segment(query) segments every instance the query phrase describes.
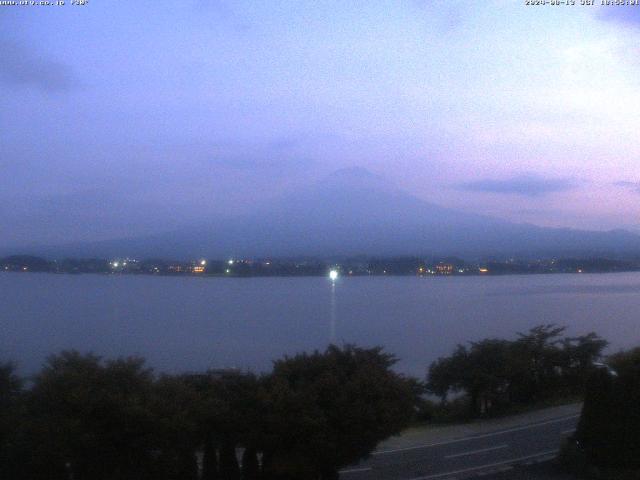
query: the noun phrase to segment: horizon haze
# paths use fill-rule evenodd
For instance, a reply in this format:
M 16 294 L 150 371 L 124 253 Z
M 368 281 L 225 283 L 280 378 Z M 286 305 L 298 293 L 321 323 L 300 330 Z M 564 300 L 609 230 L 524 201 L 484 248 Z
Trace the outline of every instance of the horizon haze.
M 502 258 L 514 257 L 525 258 L 588 256 L 611 256 L 640 257 L 640 236 L 624 230 L 603 232 L 543 227 L 522 223 L 517 223 L 443 207 L 417 198 L 381 177 L 359 166 L 335 171 L 320 181 L 299 188 L 263 204 L 253 212 L 242 215 L 216 215 L 175 229 L 152 235 L 133 236 L 94 242 L 69 242 L 58 245 L 44 245 L 22 246 L 5 253 L 29 253 L 54 257 L 149 258 L 181 259 L 206 258 L 256 258 L 378 256 L 452 256 L 474 259 L 490 256 Z

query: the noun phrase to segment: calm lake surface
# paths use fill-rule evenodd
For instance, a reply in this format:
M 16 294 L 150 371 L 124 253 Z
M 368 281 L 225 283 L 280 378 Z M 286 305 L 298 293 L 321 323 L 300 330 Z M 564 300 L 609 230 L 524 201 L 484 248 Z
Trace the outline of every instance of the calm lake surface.
M 364 346 L 382 345 L 400 358 L 397 370 L 422 377 L 429 362 L 450 352 L 456 344 L 492 336 L 507 338 L 543 322 L 567 326 L 570 335 L 595 331 L 611 342 L 610 351 L 640 345 L 640 273 L 506 276 L 496 277 L 363 277 L 339 279 L 334 288 L 326 278 L 215 278 L 1 273 L 0 278 L 0 360 L 16 360 L 23 374 L 36 371 L 48 354 L 71 348 L 107 356 L 142 355 L 157 370 L 173 372 L 220 367 L 237 367 L 259 371 L 270 370 L 271 361 L 285 354 L 324 348 L 329 342 L 354 343 Z

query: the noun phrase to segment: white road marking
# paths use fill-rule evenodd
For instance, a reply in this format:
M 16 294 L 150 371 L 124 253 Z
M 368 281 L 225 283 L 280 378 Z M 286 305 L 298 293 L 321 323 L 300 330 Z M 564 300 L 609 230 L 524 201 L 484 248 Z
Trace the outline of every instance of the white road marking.
M 506 444 L 498 446 L 492 447 L 490 447 L 482 449 L 454 454 L 445 456 L 444 458 L 449 459 L 476 454 L 501 449 L 507 448 L 509 446 Z
M 569 429 L 571 430 L 566 430 L 561 432 L 562 435 L 566 435 L 574 433 L 577 430 L 575 429 Z
M 465 473 L 478 470 L 500 466 L 544 456 L 555 454 L 559 451 L 557 450 L 551 450 L 553 451 L 548 451 L 526 456 L 489 464 L 467 468 L 459 470 L 424 476 L 413 478 L 409 480 L 427 480 Z
M 503 434 L 535 428 L 576 418 L 580 417 L 580 413 L 574 415 L 568 416 L 538 423 L 530 424 L 499 431 L 473 436 L 447 441 L 402 448 L 387 450 L 373 452 L 371 456 L 394 453 L 438 446 L 439 446 L 485 438 Z
M 362 468 L 357 468 L 342 470 L 339 471 L 340 474 L 351 473 L 362 472 L 371 470 L 371 467 L 364 467 Z

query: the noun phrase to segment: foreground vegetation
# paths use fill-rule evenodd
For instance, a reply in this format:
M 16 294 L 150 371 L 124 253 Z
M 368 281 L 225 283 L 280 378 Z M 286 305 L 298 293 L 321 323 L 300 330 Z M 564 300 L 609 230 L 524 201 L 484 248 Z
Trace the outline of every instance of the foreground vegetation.
M 559 456 L 562 466 L 580 477 L 601 480 L 636 480 L 640 478 L 640 348 L 608 356 L 605 363 L 599 362 L 607 342 L 594 333 L 576 337 L 563 337 L 564 329 L 553 325 L 540 325 L 514 340 L 488 339 L 465 346 L 458 346 L 451 356 L 441 358 L 430 365 L 427 390 L 440 398 L 440 404 L 430 407 L 431 419 L 458 420 L 511 412 L 515 409 L 567 399 L 584 398 L 584 405 L 575 435 L 569 439 Z
M 634 473 L 640 468 L 640 349 L 608 357 L 608 365 L 598 363 L 608 342 L 593 333 L 577 337 L 564 337 L 564 328 L 541 324 L 513 340 L 489 339 L 458 346 L 451 355 L 431 363 L 426 383 L 400 375 L 391 369 L 397 359 L 380 348 L 328 347 L 326 351 L 286 357 L 275 362 L 271 373 L 259 376 L 235 371 L 221 370 L 175 375 L 155 375 L 140 358 L 105 360 L 91 354 L 68 351 L 50 357 L 37 375 L 27 381 L 17 376 L 13 364 L 0 364 L 0 471 L 4 480 L 69 480 L 206 480 L 337 479 L 339 470 L 369 455 L 378 443 L 418 420 L 465 420 L 582 396 L 586 384 L 585 405 L 576 436 L 563 452 L 564 463 L 581 472 L 623 467 Z
M 583 394 L 584 381 L 594 369 L 608 343 L 593 332 L 580 337 L 562 337 L 565 328 L 552 325 L 540 325 L 523 334 L 518 334 L 517 340 L 487 339 L 477 342 L 471 342 L 469 346 L 459 345 L 450 356 L 441 358 L 431 364 L 428 375 L 427 390 L 441 399 L 441 403 L 432 409 L 433 415 L 451 419 L 473 418 L 484 415 L 499 414 L 519 407 L 548 402 L 562 398 L 574 398 Z
M 605 479 L 640 479 L 640 347 L 626 352 L 621 352 L 609 357 L 608 362 L 611 370 L 601 369 L 591 374 L 586 385 L 583 411 L 575 435 L 567 444 L 561 454 L 561 460 L 565 467 L 574 472 L 588 478 Z
M 331 346 L 324 353 L 304 354 L 276 361 L 272 373 L 261 377 L 233 372 L 154 376 L 141 359 L 134 358 L 105 361 L 93 355 L 65 352 L 50 358 L 28 389 L 16 375 L 11 365 L 4 364 L 0 370 L 0 470 L 3 479 L 71 479 L 77 480 L 154 479 L 336 479 L 338 469 L 367 455 L 382 440 L 401 431 L 411 421 L 420 392 L 417 383 L 391 371 L 395 359 L 378 348 L 365 349 L 349 346 L 339 348 Z

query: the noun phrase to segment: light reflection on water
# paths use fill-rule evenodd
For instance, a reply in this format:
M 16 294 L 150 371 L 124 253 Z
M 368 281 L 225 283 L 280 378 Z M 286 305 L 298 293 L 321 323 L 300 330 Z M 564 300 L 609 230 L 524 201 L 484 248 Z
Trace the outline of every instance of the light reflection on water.
M 0 359 L 16 359 L 25 373 L 35 371 L 47 355 L 68 347 L 109 356 L 140 354 L 148 359 L 151 365 L 161 370 L 176 371 L 235 366 L 260 371 L 269 370 L 272 360 L 286 354 L 323 348 L 329 343 L 354 343 L 365 346 L 382 345 L 399 357 L 398 370 L 422 377 L 430 360 L 449 353 L 456 344 L 492 336 L 509 337 L 540 323 L 566 324 L 570 335 L 595 331 L 612 342 L 612 350 L 640 345 L 640 273 L 585 275 L 531 275 L 527 276 L 424 278 L 410 277 L 372 277 L 340 278 L 334 285 L 325 278 L 217 278 L 28 274 L 0 274 Z

